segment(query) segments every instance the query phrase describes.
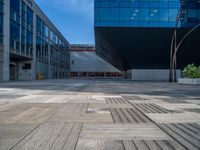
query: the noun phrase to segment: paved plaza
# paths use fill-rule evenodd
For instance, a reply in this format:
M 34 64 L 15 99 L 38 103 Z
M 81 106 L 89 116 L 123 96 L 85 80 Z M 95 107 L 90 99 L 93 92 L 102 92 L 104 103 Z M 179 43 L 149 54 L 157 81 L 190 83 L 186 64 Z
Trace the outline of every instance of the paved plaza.
M 44 81 L 12 82 L 8 83 L 0 83 L 0 150 L 5 150 L 9 149 L 14 150 L 173 150 L 177 149 L 182 150 L 186 149 L 193 150 L 200 150 L 200 86 L 183 85 L 173 84 L 162 82 L 142 82 L 122 81 L 114 80 L 110 81 L 102 80 L 46 80 Z

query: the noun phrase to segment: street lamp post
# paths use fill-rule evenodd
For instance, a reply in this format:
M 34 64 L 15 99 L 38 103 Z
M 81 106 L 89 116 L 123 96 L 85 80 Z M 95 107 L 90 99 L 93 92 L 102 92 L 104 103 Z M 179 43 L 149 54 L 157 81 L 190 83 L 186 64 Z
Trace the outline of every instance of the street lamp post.
M 173 34 L 171 42 L 170 57 L 170 65 L 169 78 L 169 82 L 174 82 L 174 75 L 177 73 L 174 73 L 173 65 L 174 65 L 173 61 L 174 53 L 176 48 L 177 42 L 177 36 L 176 38 L 177 34 L 177 30 L 181 14 L 181 7 L 178 11 L 176 19 L 176 23 Z
M 182 44 L 186 39 L 189 36 L 197 29 L 200 27 L 200 23 L 199 23 L 188 31 L 177 44 L 177 30 L 180 19 L 181 21 L 182 11 L 182 7 L 180 7 L 180 8 L 177 15 L 176 21 L 176 25 L 174 29 L 174 33 L 173 34 L 171 43 L 170 58 L 170 69 L 169 78 L 169 82 L 176 82 L 177 80 L 176 72 L 177 68 L 177 53 L 179 49 Z

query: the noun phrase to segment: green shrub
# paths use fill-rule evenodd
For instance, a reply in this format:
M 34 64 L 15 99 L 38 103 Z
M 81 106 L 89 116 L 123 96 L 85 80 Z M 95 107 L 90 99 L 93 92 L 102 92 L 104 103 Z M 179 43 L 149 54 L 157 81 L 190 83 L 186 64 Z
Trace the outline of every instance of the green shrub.
M 198 67 L 193 64 L 189 64 L 189 65 L 185 67 L 183 71 L 184 77 L 189 78 L 200 78 L 200 67 Z
M 197 69 L 197 78 L 200 78 L 200 65 Z

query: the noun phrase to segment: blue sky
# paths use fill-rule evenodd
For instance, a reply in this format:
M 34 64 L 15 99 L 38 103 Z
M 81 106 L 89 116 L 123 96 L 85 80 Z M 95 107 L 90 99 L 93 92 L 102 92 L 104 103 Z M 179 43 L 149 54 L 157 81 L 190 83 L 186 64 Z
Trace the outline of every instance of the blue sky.
M 93 21 L 93 17 L 94 11 L 93 9 L 94 5 L 94 1 L 92 0 L 40 0 L 35 0 L 35 1 L 49 18 L 59 30 L 66 38 L 71 44 L 94 44 L 94 40 Z

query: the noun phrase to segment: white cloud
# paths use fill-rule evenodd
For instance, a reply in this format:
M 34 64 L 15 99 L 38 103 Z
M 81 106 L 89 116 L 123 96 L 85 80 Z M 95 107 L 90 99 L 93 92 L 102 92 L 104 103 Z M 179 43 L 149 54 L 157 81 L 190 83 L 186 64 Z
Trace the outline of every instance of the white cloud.
M 94 0 L 52 0 L 52 5 L 58 9 L 67 13 L 74 14 L 78 14 L 91 20 L 93 20 L 94 10 Z

